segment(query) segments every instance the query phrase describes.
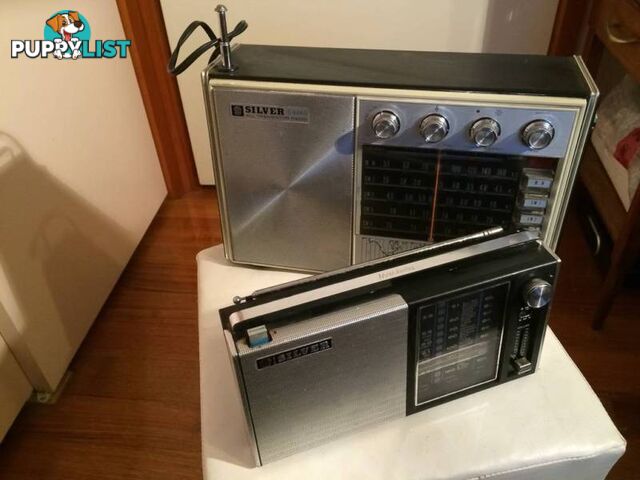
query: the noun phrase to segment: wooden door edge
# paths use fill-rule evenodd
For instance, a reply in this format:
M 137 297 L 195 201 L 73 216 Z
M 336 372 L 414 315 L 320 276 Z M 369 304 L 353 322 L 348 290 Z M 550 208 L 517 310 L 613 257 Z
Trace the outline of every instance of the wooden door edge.
M 547 54 L 552 55 L 560 55 L 564 56 L 576 54 L 582 51 L 582 44 L 584 40 L 588 17 L 593 7 L 593 0 L 559 0 L 556 15 Z
M 190 139 L 176 78 L 168 72 L 167 67 L 170 51 L 164 20 L 159 0 L 116 0 L 126 38 L 131 40 L 131 57 L 166 186 L 170 197 L 179 197 L 198 188 L 199 184 Z

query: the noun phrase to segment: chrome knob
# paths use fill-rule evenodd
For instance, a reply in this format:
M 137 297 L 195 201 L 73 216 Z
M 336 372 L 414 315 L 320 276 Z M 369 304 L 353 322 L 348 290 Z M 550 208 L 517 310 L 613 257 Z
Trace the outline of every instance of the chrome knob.
M 472 124 L 469 135 L 472 141 L 479 147 L 488 147 L 494 144 L 500 135 L 501 131 L 500 125 L 494 120 L 490 118 L 481 118 Z
M 381 111 L 375 115 L 372 121 L 372 128 L 375 136 L 381 139 L 387 139 L 396 135 L 400 128 L 400 121 L 395 113 L 388 111 Z
M 449 131 L 449 124 L 447 120 L 444 116 L 437 114 L 432 114 L 425 117 L 422 121 L 419 128 L 420 134 L 423 136 L 426 143 L 435 143 L 439 142 L 445 138 Z
M 537 309 L 546 306 L 551 301 L 553 288 L 549 282 L 538 278 L 532 278 L 525 286 L 523 292 L 523 298 L 525 302 L 529 307 Z
M 522 132 L 522 138 L 524 142 L 530 149 L 535 150 L 543 149 L 550 144 L 554 137 L 555 132 L 551 123 L 545 120 L 536 120 L 526 125 Z

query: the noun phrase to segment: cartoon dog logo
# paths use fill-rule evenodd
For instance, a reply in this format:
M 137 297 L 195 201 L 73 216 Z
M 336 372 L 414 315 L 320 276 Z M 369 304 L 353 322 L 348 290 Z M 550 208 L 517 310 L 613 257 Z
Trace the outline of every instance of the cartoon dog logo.
M 57 43 L 62 42 L 66 42 L 70 48 L 56 48 L 53 54 L 57 59 L 68 58 L 77 59 L 82 55 L 79 47 L 81 41 L 73 36 L 83 30 L 85 26 L 77 11 L 69 11 L 65 13 L 59 13 L 48 19 L 45 23 L 53 30 L 61 36 L 53 41 Z

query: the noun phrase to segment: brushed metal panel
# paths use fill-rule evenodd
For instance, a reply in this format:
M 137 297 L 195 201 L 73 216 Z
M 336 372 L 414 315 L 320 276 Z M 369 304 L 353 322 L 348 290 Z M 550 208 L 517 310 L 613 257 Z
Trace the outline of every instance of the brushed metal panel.
M 244 384 L 242 377 L 239 359 L 233 338 L 230 332 L 224 329 L 223 334 L 231 365 L 233 369 L 241 400 L 244 413 L 251 451 L 256 466 L 260 465 L 260 461 L 252 422 Z
M 213 86 L 220 155 L 220 162 L 231 243 L 232 261 L 317 271 L 336 269 L 351 264 L 351 238 L 354 138 L 354 96 L 349 96 L 220 88 Z M 237 109 L 243 106 L 278 107 L 301 113 L 297 118 L 272 116 L 232 115 L 233 105 Z
M 272 332 L 272 343 L 251 349 L 244 340 L 236 342 L 248 402 L 261 461 L 264 464 L 322 443 L 342 434 L 389 419 L 404 416 L 406 412 L 406 390 L 408 307 L 400 295 L 393 294 L 372 301 L 275 328 Z M 331 339 L 331 348 L 258 369 L 258 360 L 327 339 Z

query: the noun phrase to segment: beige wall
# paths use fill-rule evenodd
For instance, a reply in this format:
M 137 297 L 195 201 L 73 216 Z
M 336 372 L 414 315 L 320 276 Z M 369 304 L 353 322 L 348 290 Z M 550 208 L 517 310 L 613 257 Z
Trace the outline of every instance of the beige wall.
M 8 347 L 0 335 L 0 443 L 14 419 L 31 392 L 31 385 L 16 361 Z
M 10 39 L 43 39 L 44 21 L 59 8 L 78 9 L 90 22 L 93 39 L 121 39 L 124 35 L 115 2 L 102 0 L 82 1 L 69 0 L 63 4 L 42 0 L 3 0 L 0 9 L 0 170 L 0 307 L 0 330 L 33 385 L 42 391 L 55 388 L 80 343 L 165 196 L 166 192 L 154 145 L 130 60 L 85 59 L 73 60 L 10 58 Z
M 238 40 L 243 43 L 330 47 L 477 52 L 534 53 L 546 53 L 556 11 L 558 0 L 400 0 L 392 2 L 381 0 L 328 0 L 315 2 L 294 0 L 228 0 L 223 2 L 229 9 L 231 28 L 241 19 L 247 20 L 249 28 Z M 199 74 L 206 64 L 209 55 L 204 56 L 178 79 L 200 180 L 204 184 L 213 184 L 213 174 Z M 179 36 L 191 20 L 204 20 L 219 31 L 214 10 L 216 3 L 208 0 L 161 0 L 170 43 L 173 47 Z M 187 53 L 207 39 L 203 34 L 183 47 Z

